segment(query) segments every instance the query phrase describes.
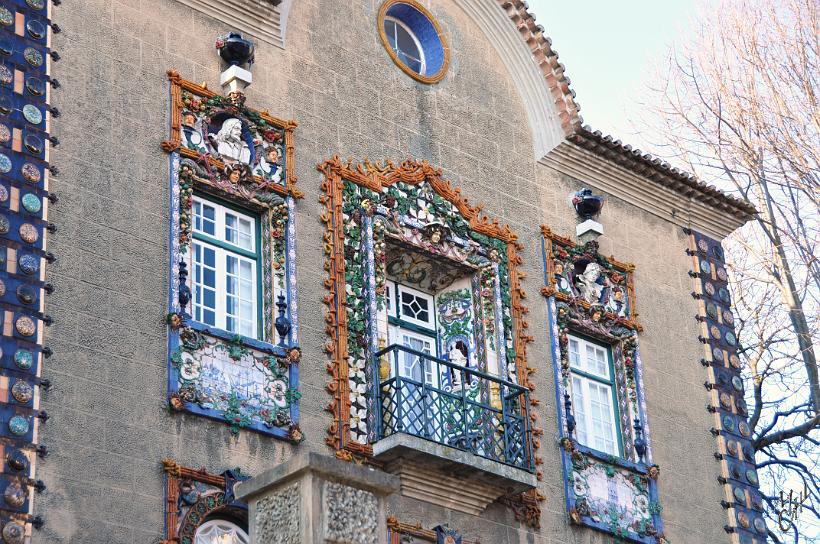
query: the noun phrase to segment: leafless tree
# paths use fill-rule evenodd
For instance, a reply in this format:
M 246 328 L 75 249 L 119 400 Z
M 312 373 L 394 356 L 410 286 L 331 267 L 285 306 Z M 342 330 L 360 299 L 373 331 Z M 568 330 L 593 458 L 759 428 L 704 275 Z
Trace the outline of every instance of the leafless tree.
M 820 263 L 817 256 L 820 239 L 820 116 L 818 101 L 820 71 L 819 14 L 818 0 L 729 0 L 705 4 L 693 31 L 673 50 L 648 103 L 650 133 L 658 130 L 651 139 L 667 142 L 653 150 L 696 173 L 701 178 L 754 204 L 760 214 L 726 241 L 741 353 L 744 363 L 753 444 L 768 508 L 770 538 L 774 542 L 820 542 L 820 385 L 816 353 L 820 307 Z M 785 531 L 779 529 L 780 490 L 788 486 L 810 493 L 798 522 L 792 524 L 788 515 L 782 521 Z

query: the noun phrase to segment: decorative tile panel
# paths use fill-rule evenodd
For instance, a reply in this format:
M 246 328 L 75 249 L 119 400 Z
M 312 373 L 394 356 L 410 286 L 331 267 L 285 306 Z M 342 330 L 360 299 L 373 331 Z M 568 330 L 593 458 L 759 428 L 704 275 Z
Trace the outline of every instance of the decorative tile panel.
M 52 36 L 60 29 L 51 23 L 52 3 L 46 0 L 14 0 L 0 3 L 0 304 L 3 314 L 2 338 L 0 344 L 0 457 L 0 532 L 5 543 L 23 543 L 32 538 L 32 528 L 39 529 L 45 523 L 41 517 L 32 515 L 36 498 L 47 486 L 35 476 L 38 459 L 47 456 L 47 447 L 39 444 L 41 427 L 48 419 L 48 414 L 40 408 L 41 396 L 50 386 L 49 380 L 42 378 L 44 361 L 51 355 L 51 349 L 44 346 L 44 328 L 52 324 L 52 318 L 45 313 L 45 295 L 53 291 L 52 285 L 45 282 L 45 266 L 56 258 L 47 250 L 47 237 L 57 229 L 48 219 L 48 205 L 58 200 L 49 190 L 50 178 L 58 169 L 49 164 L 50 149 L 60 142 L 49 134 L 51 121 L 60 111 L 50 106 L 51 93 L 60 83 L 50 77 L 52 63 L 59 60 L 59 54 L 51 49 Z
M 717 441 L 716 457 L 721 463 L 721 475 L 717 478 L 724 489 L 725 498 L 722 502 L 727 512 L 728 520 L 725 530 L 731 534 L 731 541 L 736 544 L 761 544 L 767 541 L 767 529 L 763 511 L 764 501 L 760 492 L 750 428 L 747 421 L 748 413 L 744 397 L 744 385 L 740 376 L 741 362 L 738 353 L 738 341 L 735 333 L 724 253 L 720 242 L 694 231 L 686 230 L 690 243 L 687 252 L 692 258 L 693 297 L 697 300 L 699 311 L 696 318 L 700 325 L 699 339 L 703 346 L 703 357 L 700 361 L 707 371 L 708 377 L 705 386 L 710 393 L 711 401 L 707 408 L 714 416 L 714 426 L 711 430 Z
M 554 368 L 562 461 L 565 478 L 566 506 L 572 523 L 605 532 L 627 541 L 645 543 L 665 543 L 656 481 L 659 470 L 652 460 L 642 381 L 638 334 L 642 329 L 637 320 L 636 301 L 632 276 L 635 266 L 600 255 L 595 240 L 579 245 L 542 227 L 546 285 L 541 294 L 547 297 L 552 356 Z M 572 387 L 568 346 L 570 333 L 584 335 L 608 346 L 612 353 L 618 421 L 623 450 L 622 458 L 600 452 L 579 443 L 573 436 L 575 426 Z
M 183 79 L 174 71 L 169 72 L 172 106 L 171 138 L 161 144 L 171 155 L 170 249 L 169 336 L 169 404 L 173 408 L 225 421 L 234 434 L 245 428 L 297 442 L 303 439 L 298 424 L 298 365 L 301 355 L 297 340 L 298 329 L 295 275 L 295 199 L 302 196 L 294 185 L 293 121 L 284 121 L 245 106 L 245 95 L 235 91 L 224 97 Z M 194 191 L 224 200 L 258 215 L 261 226 L 261 297 L 261 340 L 241 336 L 194 321 L 189 313 L 192 291 L 187 262 L 192 246 L 192 208 Z

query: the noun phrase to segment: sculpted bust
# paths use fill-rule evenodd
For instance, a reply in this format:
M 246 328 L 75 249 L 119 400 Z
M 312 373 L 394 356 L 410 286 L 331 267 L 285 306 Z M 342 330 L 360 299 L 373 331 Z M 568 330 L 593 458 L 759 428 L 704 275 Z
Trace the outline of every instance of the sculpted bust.
M 578 277 L 577 281 L 578 287 L 581 297 L 591 304 L 599 303 L 603 286 L 597 283 L 597 281 L 601 273 L 601 266 L 595 262 L 591 262 L 586 267 L 583 273 Z
M 229 118 L 224 121 L 219 131 L 216 135 L 208 134 L 212 144 L 220 156 L 227 159 L 232 159 L 247 164 L 250 162 L 250 149 L 248 145 L 242 138 L 242 122 L 236 118 Z

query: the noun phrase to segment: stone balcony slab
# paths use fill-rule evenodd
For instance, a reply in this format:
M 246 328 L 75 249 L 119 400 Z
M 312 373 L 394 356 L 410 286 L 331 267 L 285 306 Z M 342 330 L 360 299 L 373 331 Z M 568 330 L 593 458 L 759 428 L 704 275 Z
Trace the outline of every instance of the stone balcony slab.
M 397 433 L 383 439 L 373 445 L 374 458 L 385 463 L 385 470 L 401 477 L 401 494 L 407 496 L 473 515 L 479 515 L 489 504 L 502 497 L 517 494 L 535 488 L 537 481 L 536 476 L 530 472 L 494 461 L 448 446 L 403 433 Z

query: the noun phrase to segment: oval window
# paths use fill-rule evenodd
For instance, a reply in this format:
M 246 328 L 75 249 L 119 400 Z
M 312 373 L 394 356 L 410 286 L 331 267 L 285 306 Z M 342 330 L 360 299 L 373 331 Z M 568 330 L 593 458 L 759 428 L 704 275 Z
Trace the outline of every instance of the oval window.
M 449 49 L 438 25 L 428 10 L 414 0 L 387 0 L 380 9 L 378 22 L 381 40 L 392 60 L 406 73 L 418 81 L 429 84 L 440 81 L 445 75 L 449 62 Z

